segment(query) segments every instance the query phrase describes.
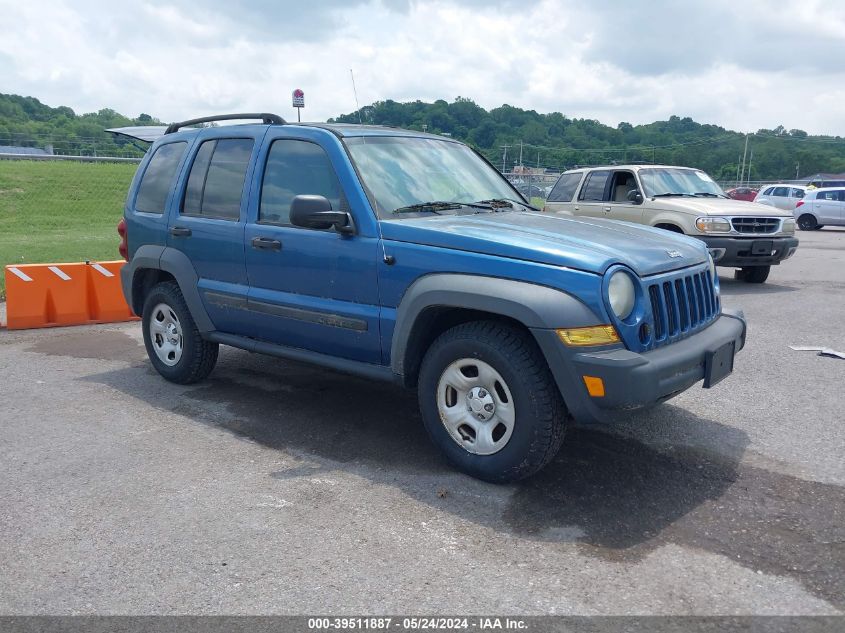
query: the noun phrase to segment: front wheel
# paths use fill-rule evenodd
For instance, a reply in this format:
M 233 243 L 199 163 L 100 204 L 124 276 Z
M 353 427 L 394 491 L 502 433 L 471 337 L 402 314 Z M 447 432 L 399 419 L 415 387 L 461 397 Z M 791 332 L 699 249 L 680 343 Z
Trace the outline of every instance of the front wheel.
M 181 384 L 190 384 L 201 380 L 208 376 L 216 364 L 219 348 L 218 344 L 204 340 L 201 336 L 178 286 L 174 281 L 160 283 L 153 287 L 145 298 L 142 314 L 142 327 L 145 346 L 152 365 L 167 380 Z
M 544 358 L 532 337 L 523 329 L 493 321 L 479 321 L 459 325 L 443 333 L 429 348 L 421 366 L 418 384 L 419 401 L 424 424 L 431 438 L 456 468 L 474 477 L 497 483 L 513 482 L 534 474 L 549 462 L 559 450 L 563 439 L 566 409 Z
M 770 272 L 771 266 L 750 266 L 748 267 L 743 267 L 739 272 L 739 278 L 748 283 L 764 283 L 767 279 Z

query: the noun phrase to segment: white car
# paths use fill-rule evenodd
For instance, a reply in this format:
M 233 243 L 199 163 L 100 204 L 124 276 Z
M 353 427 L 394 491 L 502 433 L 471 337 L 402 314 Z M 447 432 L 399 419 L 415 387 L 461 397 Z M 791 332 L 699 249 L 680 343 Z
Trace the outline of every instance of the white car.
M 771 206 L 790 211 L 794 209 L 798 201 L 804 197 L 806 192 L 806 187 L 798 185 L 770 185 L 761 188 L 754 200 L 754 202 Z
M 800 230 L 815 230 L 820 229 L 825 225 L 832 225 L 845 226 L 845 187 L 832 187 L 828 188 L 811 189 L 806 192 L 804 198 L 798 201 L 793 212 Z

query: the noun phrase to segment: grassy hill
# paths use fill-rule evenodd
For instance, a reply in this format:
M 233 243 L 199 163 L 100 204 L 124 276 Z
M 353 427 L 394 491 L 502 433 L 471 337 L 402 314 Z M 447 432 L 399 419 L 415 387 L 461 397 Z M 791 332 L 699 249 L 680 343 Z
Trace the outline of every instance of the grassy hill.
M 0 267 L 15 263 L 71 262 L 90 260 L 119 260 L 116 225 L 121 216 L 127 191 L 137 165 L 133 163 L 92 163 L 3 160 L 0 164 Z M 0 277 L 0 298 L 5 297 L 5 280 Z

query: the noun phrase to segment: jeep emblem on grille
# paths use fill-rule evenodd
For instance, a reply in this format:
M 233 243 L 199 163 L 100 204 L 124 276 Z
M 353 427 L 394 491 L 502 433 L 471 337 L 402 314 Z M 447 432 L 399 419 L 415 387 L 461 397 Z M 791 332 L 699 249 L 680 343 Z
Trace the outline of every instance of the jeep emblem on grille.
M 679 251 L 675 250 L 667 250 L 666 252 L 669 257 L 672 258 L 678 258 L 682 257 L 682 255 Z

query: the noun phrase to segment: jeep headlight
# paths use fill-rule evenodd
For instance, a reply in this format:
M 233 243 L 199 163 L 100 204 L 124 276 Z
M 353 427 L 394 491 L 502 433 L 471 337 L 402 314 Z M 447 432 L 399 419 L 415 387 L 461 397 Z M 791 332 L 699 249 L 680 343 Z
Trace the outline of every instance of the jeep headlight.
M 728 219 L 716 217 L 701 217 L 696 219 L 695 225 L 698 230 L 704 233 L 726 233 L 731 231 L 731 225 Z
M 794 234 L 796 227 L 796 222 L 794 218 L 790 218 L 783 221 L 782 232 L 788 234 Z
M 634 283 L 629 274 L 620 270 L 613 273 L 608 283 L 608 299 L 612 310 L 618 319 L 623 320 L 630 316 L 634 308 L 635 304 L 636 295 Z

